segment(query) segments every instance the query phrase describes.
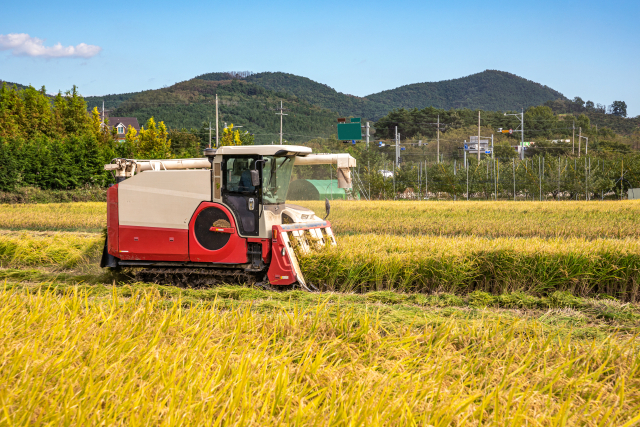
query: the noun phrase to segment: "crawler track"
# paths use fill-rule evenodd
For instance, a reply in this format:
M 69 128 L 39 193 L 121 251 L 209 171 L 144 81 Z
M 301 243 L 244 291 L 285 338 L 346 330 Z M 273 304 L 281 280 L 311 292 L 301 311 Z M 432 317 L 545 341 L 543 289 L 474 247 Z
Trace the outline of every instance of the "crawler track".
M 133 273 L 136 280 L 153 283 L 171 285 L 183 287 L 210 287 L 218 285 L 234 283 L 243 284 L 254 285 L 263 281 L 265 274 L 263 271 L 255 272 L 249 272 L 239 269 L 229 269 L 187 268 L 155 267 L 154 268 L 134 269 Z
M 295 285 L 285 286 L 274 286 L 270 285 L 266 277 L 266 271 L 250 272 L 240 269 L 223 269 L 155 267 L 151 268 L 136 268 L 131 271 L 135 280 L 144 282 L 168 285 L 189 288 L 207 288 L 225 284 L 238 284 L 254 286 L 269 290 L 290 290 L 295 288 Z

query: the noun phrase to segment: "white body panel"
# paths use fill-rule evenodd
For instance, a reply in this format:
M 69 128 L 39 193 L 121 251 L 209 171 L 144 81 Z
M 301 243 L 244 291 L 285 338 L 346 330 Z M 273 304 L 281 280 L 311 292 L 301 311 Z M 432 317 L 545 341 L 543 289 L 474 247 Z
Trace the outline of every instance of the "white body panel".
M 338 168 L 347 168 L 356 167 L 356 159 L 347 153 L 336 153 L 332 154 L 314 154 L 303 157 L 296 157 L 294 165 L 310 165 L 333 164 L 337 165 Z
M 118 187 L 119 211 L 119 225 L 183 229 L 188 229 L 188 224 L 197 206 L 203 201 L 211 200 L 211 170 L 163 170 L 161 171 L 145 171 L 121 182 Z

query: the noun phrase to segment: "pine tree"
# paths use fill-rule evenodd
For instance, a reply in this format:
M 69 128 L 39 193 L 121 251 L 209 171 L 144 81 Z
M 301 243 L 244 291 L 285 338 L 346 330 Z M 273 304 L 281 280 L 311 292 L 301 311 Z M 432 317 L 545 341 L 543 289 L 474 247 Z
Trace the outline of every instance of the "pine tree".
M 19 95 L 16 87 L 10 88 L 9 89 L 4 81 L 0 90 L 0 137 L 11 138 L 24 138 L 24 123 L 25 119 L 23 103 Z

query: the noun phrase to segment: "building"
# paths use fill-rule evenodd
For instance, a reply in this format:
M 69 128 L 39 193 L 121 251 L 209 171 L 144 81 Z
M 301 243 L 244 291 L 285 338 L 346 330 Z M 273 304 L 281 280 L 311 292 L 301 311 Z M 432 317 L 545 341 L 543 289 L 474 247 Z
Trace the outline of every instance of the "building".
M 133 117 L 108 117 L 109 121 L 109 129 L 116 129 L 117 133 L 116 139 L 120 142 L 124 142 L 127 131 L 130 126 L 139 132 L 140 128 L 137 118 Z

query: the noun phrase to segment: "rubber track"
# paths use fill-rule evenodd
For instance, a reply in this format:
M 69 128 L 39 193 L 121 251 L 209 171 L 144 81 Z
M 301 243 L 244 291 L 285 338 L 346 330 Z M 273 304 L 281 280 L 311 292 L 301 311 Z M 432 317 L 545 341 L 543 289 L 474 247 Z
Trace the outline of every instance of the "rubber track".
M 185 287 L 210 287 L 225 284 L 243 284 L 252 285 L 260 283 L 265 277 L 267 271 L 253 272 L 249 272 L 239 269 L 231 269 L 183 268 L 148 268 L 146 269 L 136 269 L 134 276 L 137 281 Z

